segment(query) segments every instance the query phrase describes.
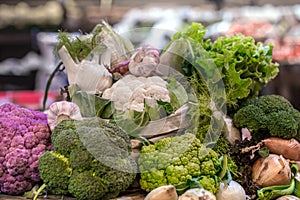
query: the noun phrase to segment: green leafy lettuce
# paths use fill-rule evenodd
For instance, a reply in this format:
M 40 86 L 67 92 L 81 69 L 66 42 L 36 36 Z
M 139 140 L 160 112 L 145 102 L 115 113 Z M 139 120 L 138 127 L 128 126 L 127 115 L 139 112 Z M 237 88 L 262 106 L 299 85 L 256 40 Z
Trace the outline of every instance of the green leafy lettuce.
M 219 115 L 229 114 L 235 111 L 241 103 L 250 98 L 257 97 L 261 89 L 271 80 L 276 77 L 279 71 L 277 63 L 272 62 L 272 52 L 273 46 L 269 45 L 264 45 L 258 41 L 257 44 L 252 37 L 239 34 L 230 36 L 222 36 L 213 41 L 209 39 L 205 39 L 206 29 L 201 23 L 193 23 L 184 29 L 174 34 L 171 40 L 164 50 L 161 59 L 164 64 L 168 64 L 184 74 L 190 82 L 197 95 L 199 107 L 195 110 L 195 118 L 197 125 L 198 137 L 201 141 L 205 141 L 212 143 L 217 139 L 223 126 L 222 117 Z

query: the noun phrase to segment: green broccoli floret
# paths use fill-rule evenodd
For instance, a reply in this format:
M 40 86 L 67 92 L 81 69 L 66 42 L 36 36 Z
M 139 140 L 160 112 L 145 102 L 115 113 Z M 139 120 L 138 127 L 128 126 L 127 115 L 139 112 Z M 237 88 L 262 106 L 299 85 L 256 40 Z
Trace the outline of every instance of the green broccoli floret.
M 291 103 L 285 98 L 283 96 L 277 95 L 263 95 L 265 96 L 260 96 L 257 101 L 257 99 L 253 101 L 253 104 L 261 109 L 265 114 L 277 112 L 283 110 L 288 110 L 292 108 L 293 107 Z
M 267 118 L 263 110 L 256 106 L 251 104 L 252 105 L 249 105 L 240 109 L 234 116 L 233 121 L 234 119 L 234 125 L 237 127 L 247 127 L 250 131 L 255 132 L 259 131 L 262 129 L 267 128 L 263 126 L 265 126 Z
M 57 136 L 60 135 L 62 131 L 67 130 L 72 131 L 76 131 L 76 120 L 73 120 L 69 119 L 71 120 L 64 120 L 57 125 L 53 131 L 51 135 L 51 139 L 52 143 L 55 141 Z
M 300 136 L 299 129 L 300 131 L 300 113 L 298 110 L 294 109 L 292 105 L 288 100 L 281 96 L 277 95 L 266 95 L 250 101 L 243 107 L 236 112 L 233 118 L 234 125 L 238 128 L 248 128 L 252 134 L 252 136 L 255 141 L 259 141 L 268 137 L 271 136 L 279 137 L 287 139 L 295 138 L 299 140 Z
M 211 192 L 215 194 L 217 193 L 219 186 L 220 182 L 218 180 L 216 176 L 216 178 L 208 176 L 203 176 L 199 178 L 198 182 L 200 183 L 202 187 Z
M 60 154 L 56 152 L 52 151 L 48 151 L 43 154 L 39 159 L 38 164 L 38 170 L 39 168 L 41 178 L 51 192 L 55 194 L 68 194 L 68 190 L 69 180 L 70 177 L 72 172 L 72 168 L 70 168 L 69 159 Z
M 138 161 L 139 167 L 141 174 L 140 184 L 142 189 L 148 192 L 160 186 L 168 184 L 175 185 L 185 184 L 189 179 L 215 175 L 219 172 L 221 168 L 217 153 L 200 143 L 200 140 L 193 134 L 187 133 L 183 135 L 170 138 L 166 138 L 159 141 L 157 143 L 142 147 Z M 205 188 L 215 193 L 219 187 L 213 188 L 216 184 L 214 186 L 210 186 L 210 188 Z
M 68 190 L 69 188 L 70 193 L 74 195 L 77 199 L 102 199 L 102 198 L 109 190 L 105 180 L 99 176 L 98 176 L 92 171 L 85 171 L 81 172 L 77 172 L 73 173 L 69 181 Z
M 41 176 L 47 187 L 53 194 L 62 194 L 61 189 L 66 193 L 71 194 L 79 200 L 96 200 L 100 199 L 104 200 L 113 198 L 118 196 L 120 192 L 126 190 L 135 179 L 137 171 L 137 163 L 130 157 L 131 151 L 131 145 L 129 136 L 121 129 L 117 125 L 111 124 L 99 118 L 95 117 L 93 118 L 86 118 L 80 121 L 70 120 L 65 120 L 56 126 L 54 130 L 53 142 L 54 150 L 51 155 L 60 155 L 56 157 L 45 155 L 39 164 L 40 172 Z M 61 166 L 66 167 L 71 173 L 66 175 L 65 170 Z
M 68 129 L 64 130 L 60 130 L 62 131 L 57 135 L 56 134 L 55 140 L 52 140 L 52 143 L 55 151 L 67 157 L 69 157 L 72 150 L 76 148 L 79 144 L 80 143 L 78 135 L 79 134 L 73 133 L 77 130 Z
M 79 171 L 84 171 L 90 169 L 93 161 L 94 159 L 94 157 L 85 149 L 80 148 L 76 148 L 71 151 L 69 159 L 70 161 L 70 165 L 72 169 Z

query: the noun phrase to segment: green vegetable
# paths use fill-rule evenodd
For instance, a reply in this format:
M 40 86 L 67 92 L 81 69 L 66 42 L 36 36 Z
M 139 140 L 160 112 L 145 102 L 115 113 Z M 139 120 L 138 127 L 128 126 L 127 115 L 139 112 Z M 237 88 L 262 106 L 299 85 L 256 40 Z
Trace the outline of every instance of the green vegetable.
M 282 138 L 287 139 L 295 138 L 299 140 L 300 138 L 300 134 L 298 134 L 300 129 L 300 112 L 294 108 L 290 102 L 282 96 L 276 95 L 266 95 L 250 101 L 243 107 L 236 112 L 233 118 L 234 125 L 238 128 L 248 128 L 252 134 L 254 140 L 259 141 L 266 138 L 270 136 L 274 136 Z
M 295 177 L 295 182 L 294 195 L 300 198 L 300 173 L 298 172 Z
M 92 31 L 89 35 L 83 35 L 79 37 L 72 38 L 67 32 L 60 31 L 58 37 L 58 44 L 56 48 L 58 50 L 63 46 L 65 46 L 73 60 L 77 63 L 87 58 L 94 49 L 99 47 L 104 46 L 109 49 L 112 55 L 111 56 L 110 63 L 105 64 L 111 64 L 110 68 L 114 68 L 118 64 L 130 58 L 131 54 L 134 50 L 134 48 L 130 41 L 122 37 L 117 33 L 113 29 L 110 25 L 103 21 L 102 23 L 97 25 Z
M 181 72 L 186 76 L 191 87 L 197 98 L 197 102 L 191 109 L 191 120 L 194 125 L 190 127 L 190 132 L 198 132 L 197 137 L 204 143 L 213 144 L 220 134 L 223 125 L 223 121 L 218 119 L 213 115 L 214 111 L 224 113 L 226 112 L 225 99 L 225 92 L 221 76 L 214 62 L 209 57 L 209 53 L 205 50 L 203 38 L 206 30 L 204 28 L 201 24 L 193 23 L 187 30 L 181 31 L 173 35 L 172 40 L 166 47 L 161 57 L 161 60 L 170 66 Z
M 238 106 L 250 98 L 257 97 L 262 87 L 264 86 L 278 74 L 278 64 L 272 61 L 272 52 L 273 46 L 269 45 L 264 46 L 261 42 L 256 43 L 252 37 L 246 36 L 239 34 L 231 36 L 218 37 L 217 40 L 213 42 L 205 37 L 206 30 L 202 24 L 197 23 L 193 23 L 185 29 L 174 34 L 171 41 L 166 47 L 162 55 L 162 60 L 177 70 L 182 72 L 188 77 L 191 84 L 197 95 L 199 104 L 195 116 L 195 121 L 199 121 L 198 128 L 198 138 L 203 142 L 214 143 L 219 136 L 223 125 L 220 119 L 211 116 L 216 111 L 226 113 L 227 109 L 229 115 L 235 112 Z
M 42 179 L 46 185 L 48 190 L 53 194 L 70 194 L 80 200 L 87 199 L 91 200 L 104 199 L 102 200 L 113 198 L 119 195 L 119 193 L 127 189 L 136 177 L 137 165 L 134 160 L 130 157 L 131 149 L 130 137 L 121 129 L 117 126 L 107 122 L 97 117 L 94 118 L 86 118 L 80 121 L 70 120 L 64 120 L 56 126 L 51 137 L 54 147 L 54 151 L 44 153 L 39 161 L 39 168 Z
M 81 90 L 77 85 L 71 85 L 73 86 L 69 86 L 70 97 L 72 102 L 76 104 L 80 107 L 80 111 L 83 117 L 93 117 L 97 116 L 105 119 L 109 119 L 113 114 L 114 111 L 114 107 L 113 102 L 107 99 L 101 98 L 101 97 L 94 94 L 91 94 Z
M 67 158 L 62 155 L 58 153 L 53 151 L 50 151 L 45 153 L 40 157 L 39 162 L 39 168 L 41 179 L 47 184 L 47 188 L 49 189 L 51 193 L 56 194 L 64 194 L 62 195 L 68 194 L 68 189 L 69 179 L 71 175 L 72 171 L 68 158 Z
M 293 174 L 289 185 L 273 186 L 266 187 L 261 189 L 257 191 L 258 197 L 258 199 L 263 200 L 270 200 L 281 196 L 294 194 L 293 193 L 295 189 L 295 175 L 298 171 L 298 168 L 296 164 L 292 164 L 291 166 L 291 170 Z
M 279 71 L 278 64 L 272 62 L 272 52 L 273 46 L 269 45 L 264 46 L 261 42 L 255 42 L 254 38 L 238 34 L 233 36 L 227 36 L 219 37 L 216 41 L 212 43 L 211 47 L 206 48 L 212 58 L 221 72 L 226 92 L 226 102 L 229 108 L 232 106 L 236 106 L 245 100 L 253 97 L 257 97 L 261 88 L 267 84 L 271 80 L 276 77 Z
M 204 146 L 196 137 L 196 136 L 190 133 L 183 134 L 184 135 L 161 139 L 157 143 L 142 147 L 138 161 L 141 176 L 140 185 L 143 190 L 150 191 L 157 187 L 170 184 L 171 185 L 178 185 L 185 184 L 190 179 L 197 178 L 197 181 L 202 185 L 204 189 L 211 191 L 212 193 L 216 193 L 219 187 L 219 180 L 214 178 L 221 168 L 218 158 L 218 154 L 211 149 Z
M 226 103 L 229 108 L 234 107 L 245 100 L 252 97 L 256 97 L 263 86 L 264 86 L 279 73 L 278 64 L 272 62 L 272 52 L 273 46 L 269 45 L 264 46 L 261 42 L 256 43 L 254 38 L 239 34 L 231 36 L 226 36 L 218 37 L 216 41 L 205 40 L 204 38 L 206 30 L 200 23 L 193 23 L 187 29 L 177 33 L 172 37 L 172 41 L 168 44 L 164 51 L 166 52 L 174 43 L 183 38 L 189 41 L 178 46 L 176 48 L 187 49 L 190 44 L 192 52 L 188 52 L 193 55 L 195 59 L 195 63 L 198 63 L 203 71 L 200 71 L 209 78 L 213 78 L 212 74 L 214 71 L 213 65 L 202 57 L 211 58 L 220 73 L 226 92 Z M 193 74 L 194 68 L 193 63 L 182 65 L 183 69 L 182 70 L 188 75 Z M 205 52 L 196 48 L 195 42 L 204 48 Z M 172 49 L 173 52 L 177 49 Z M 210 65 L 203 66 L 203 65 L 208 64 Z M 219 76 L 215 78 L 218 80 Z

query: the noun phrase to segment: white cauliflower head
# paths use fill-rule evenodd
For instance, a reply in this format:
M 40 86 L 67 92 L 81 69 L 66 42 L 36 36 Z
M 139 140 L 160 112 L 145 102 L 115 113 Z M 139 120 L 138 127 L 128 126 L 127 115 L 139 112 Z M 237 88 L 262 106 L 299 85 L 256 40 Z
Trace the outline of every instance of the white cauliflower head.
M 167 88 L 167 82 L 162 79 L 162 78 L 158 76 L 144 77 L 138 77 L 129 74 L 125 76 L 112 85 L 112 87 L 104 91 L 102 97 L 114 101 L 115 107 L 118 110 L 124 111 L 127 110 L 135 110 L 141 112 L 144 110 L 144 103 L 146 99 L 148 103 L 149 101 L 149 106 L 152 106 L 154 101 L 159 100 L 170 103 L 170 99 L 169 92 Z

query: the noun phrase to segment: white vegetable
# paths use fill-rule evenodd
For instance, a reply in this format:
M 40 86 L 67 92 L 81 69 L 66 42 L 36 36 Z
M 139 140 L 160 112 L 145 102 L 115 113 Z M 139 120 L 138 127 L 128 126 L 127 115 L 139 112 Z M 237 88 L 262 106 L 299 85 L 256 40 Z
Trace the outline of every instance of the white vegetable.
M 62 121 L 68 119 L 82 120 L 82 115 L 81 117 L 80 109 L 77 104 L 71 102 L 65 101 L 58 101 L 60 102 L 55 102 L 50 105 L 48 110 L 45 112 L 47 116 L 48 123 L 50 127 L 51 131 L 53 131 L 56 125 L 60 123 Z
M 277 200 L 300 200 L 300 198 L 297 197 L 292 195 L 284 195 L 286 196 L 282 196 L 276 199 Z
M 144 101 L 147 100 L 147 103 L 154 102 L 150 100 L 161 100 L 165 102 L 170 102 L 169 92 L 166 86 L 167 82 L 162 79 L 162 78 L 158 76 L 146 77 L 137 77 L 130 74 L 125 76 L 112 85 L 112 87 L 107 89 L 103 92 L 102 97 L 114 101 L 115 108 L 122 111 L 129 110 L 134 110 L 142 112 L 144 108 Z
M 252 167 L 252 180 L 256 183 L 264 187 L 278 185 L 286 185 L 290 183 L 291 175 L 291 170 L 288 162 L 283 156 L 274 154 L 269 154 L 269 156 L 265 158 L 260 158 L 256 160 Z
M 231 143 L 229 144 L 234 144 L 234 143 L 236 140 L 241 141 L 241 134 L 239 130 L 233 125 L 232 118 L 228 117 L 230 116 L 225 116 L 224 119 L 226 128 L 225 133 L 227 140 Z
M 63 63 L 67 70 L 68 80 L 70 85 L 77 84 L 80 89 L 89 93 L 96 94 L 102 93 L 107 88 L 111 87 L 112 83 L 112 76 L 104 66 L 104 65 L 98 63 L 99 57 L 94 55 L 93 60 L 88 60 L 84 59 L 79 64 L 75 63 L 66 48 L 62 46 L 58 53 L 61 58 Z
M 156 49 L 152 47 L 148 46 L 145 46 L 140 49 L 139 49 L 134 53 L 130 59 L 129 66 L 128 64 L 129 72 L 132 74 L 136 76 L 142 76 L 147 77 L 153 75 L 159 62 L 159 51 Z
M 178 200 L 216 200 L 215 194 L 214 196 L 211 192 L 210 192 L 204 189 L 196 188 L 191 189 L 187 190 L 184 194 L 180 196 Z
M 235 181 L 231 180 L 229 184 L 222 182 L 220 184 L 220 188 L 216 196 L 217 198 L 217 200 L 246 200 L 246 194 L 244 189 L 240 184 Z
M 178 198 L 178 196 L 176 192 L 176 188 L 174 186 L 170 185 L 165 185 L 167 186 L 162 186 L 157 188 L 153 190 L 146 196 L 144 200 L 177 200 Z

